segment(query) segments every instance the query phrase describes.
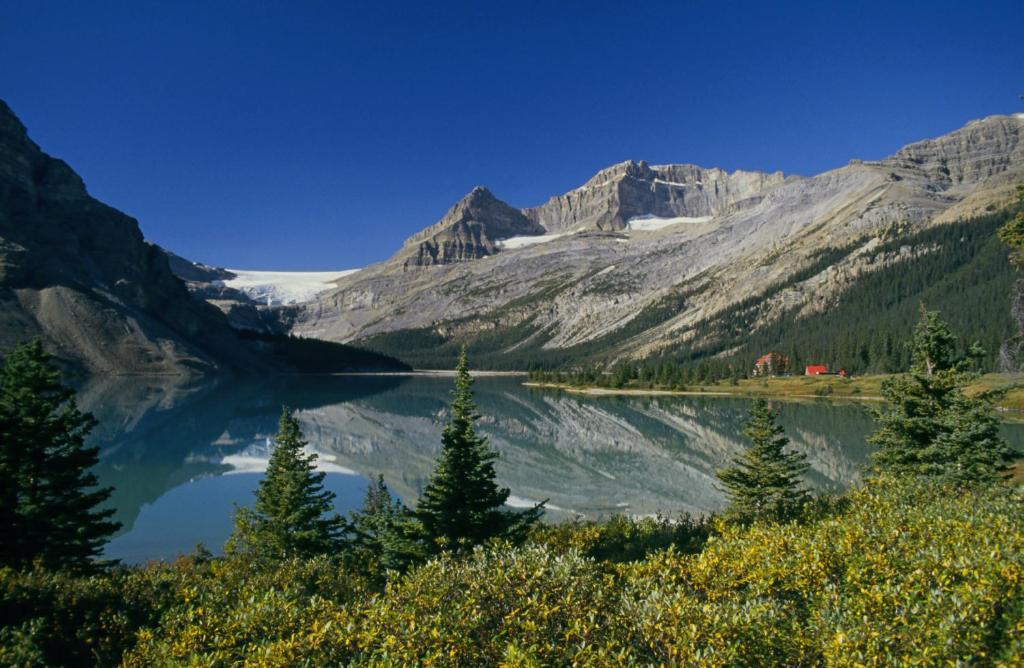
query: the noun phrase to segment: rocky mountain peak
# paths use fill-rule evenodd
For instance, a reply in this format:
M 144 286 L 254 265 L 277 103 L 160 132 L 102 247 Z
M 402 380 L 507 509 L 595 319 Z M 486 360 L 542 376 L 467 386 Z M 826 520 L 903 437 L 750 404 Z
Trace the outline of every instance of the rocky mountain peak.
M 0 133 L 7 134 L 14 134 L 23 136 L 27 135 L 27 130 L 20 120 L 14 113 L 6 102 L 0 99 Z
M 4 101 L 0 99 L 0 177 L 8 181 L 10 187 L 16 187 L 19 192 L 32 196 L 41 188 L 45 188 L 51 197 L 78 198 L 87 196 L 86 189 L 83 181 L 67 164 L 44 153 L 40 149 L 29 137 L 25 126 Z
M 610 181 L 619 181 L 625 178 L 648 180 L 655 178 L 655 174 L 646 161 L 627 160 L 602 169 L 581 186 L 581 188 L 589 188 L 598 187 Z
M 567 232 L 593 230 L 615 231 L 625 229 L 633 217 L 701 217 L 721 215 L 741 207 L 755 205 L 763 192 L 783 182 L 785 178 L 781 172 L 771 173 L 737 171 L 731 174 L 718 168 L 707 169 L 691 164 L 650 165 L 645 161 L 628 160 L 601 170 L 579 188 L 552 198 L 541 206 L 524 210 L 524 214 L 551 232 Z
M 481 185 L 477 185 L 465 196 L 462 201 L 471 201 L 492 200 L 496 199 L 492 192 L 485 186 Z
M 255 364 L 251 355 L 241 350 L 224 317 L 210 305 L 192 299 L 182 282 L 171 273 L 166 256 L 157 248 L 145 242 L 136 220 L 88 196 L 81 178 L 67 164 L 48 155 L 29 139 L 24 126 L 5 103 L 0 102 L 0 350 L 8 350 L 15 344 L 38 334 L 57 357 L 74 370 L 107 373 L 184 373 L 217 368 L 220 364 L 242 366 Z
M 926 177 L 945 189 L 961 186 L 970 186 L 1005 172 L 1013 165 L 1020 165 L 1024 160 L 1024 114 L 1012 115 L 997 115 L 973 121 L 961 128 L 943 136 L 910 144 L 881 162 L 888 166 L 916 169 L 924 173 Z
M 507 214 L 506 208 L 511 210 L 511 207 L 494 196 L 492 192 L 484 186 L 476 186 L 451 207 L 437 224 L 427 229 L 429 230 L 439 227 L 443 228 L 457 223 L 483 219 L 496 213 Z M 412 238 L 416 238 L 425 234 L 421 233 Z
M 544 228 L 528 218 L 523 213 L 497 198 L 486 187 L 477 186 L 452 206 L 438 222 L 408 239 L 398 255 L 404 267 L 425 266 L 467 261 L 498 253 L 497 241 L 517 236 L 544 234 Z

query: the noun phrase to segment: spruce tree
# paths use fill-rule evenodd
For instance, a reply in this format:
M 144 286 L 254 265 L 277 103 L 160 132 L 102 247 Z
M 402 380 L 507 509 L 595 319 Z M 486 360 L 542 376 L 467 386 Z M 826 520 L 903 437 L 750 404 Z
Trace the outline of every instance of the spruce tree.
M 277 560 L 294 557 L 306 557 L 333 553 L 340 545 L 340 535 L 344 528 L 344 520 L 332 511 L 335 494 L 322 488 L 326 473 L 316 471 L 316 454 L 305 452 L 306 442 L 296 419 L 288 408 L 284 408 L 280 419 L 279 430 L 266 472 L 255 493 L 256 501 L 253 508 L 237 508 L 234 533 L 228 543 L 229 553 L 246 554 L 268 560 Z
M 350 536 L 348 549 L 353 563 L 373 576 L 380 577 L 390 571 L 404 572 L 412 565 L 424 559 L 427 551 L 420 539 L 421 528 L 413 513 L 400 500 L 393 498 L 381 475 L 370 482 L 361 509 L 350 514 L 349 525 Z
M 801 488 L 801 480 L 808 467 L 805 456 L 801 453 L 784 451 L 789 442 L 781 425 L 777 424 L 777 412 L 770 409 L 764 399 L 757 399 L 754 404 L 743 434 L 752 441 L 752 446 L 734 460 L 732 467 L 718 471 L 717 476 L 724 486 L 730 503 L 725 515 L 730 521 L 745 524 L 757 521 L 787 521 L 798 517 L 809 497 L 807 492 Z
M 1018 185 L 1017 190 L 1018 199 L 1017 203 L 1018 211 L 1013 219 L 998 230 L 998 237 L 1014 251 L 1011 258 L 1018 267 L 1024 267 L 1024 185 Z
M 925 310 L 922 306 L 921 317 L 911 341 L 911 372 L 883 382 L 881 391 L 887 405 L 874 413 L 880 428 L 868 440 L 879 448 L 873 455 L 873 472 L 901 475 L 918 475 L 947 478 L 959 483 L 988 482 L 1003 478 L 1012 460 L 1012 450 L 1001 437 L 991 398 L 985 395 L 969 396 L 963 390 L 977 375 L 968 370 L 971 359 L 980 355 L 975 346 L 964 357 L 957 354 L 955 337 L 938 312 Z
M 115 510 L 98 508 L 111 496 L 112 488 L 97 488 L 98 480 L 90 470 L 98 461 L 98 448 L 86 446 L 84 442 L 96 422 L 92 416 L 78 410 L 74 391 L 61 383 L 59 371 L 38 338 L 14 349 L 7 357 L 0 372 L 0 530 L 5 546 L 0 557 L 0 562 L 19 569 L 37 560 L 48 568 L 93 569 L 105 543 L 121 524 L 109 520 Z
M 471 390 L 473 380 L 469 374 L 467 353 L 463 347 L 458 362 L 450 417 L 442 432 L 442 448 L 435 470 L 417 507 L 416 515 L 422 525 L 427 542 L 435 549 L 464 551 L 495 537 L 515 541 L 524 539 L 529 527 L 541 517 L 544 502 L 528 510 L 515 512 L 501 510 L 511 491 L 496 485 L 494 463 L 498 456 L 489 446 L 486 438 L 477 434 L 474 425 L 478 418 Z

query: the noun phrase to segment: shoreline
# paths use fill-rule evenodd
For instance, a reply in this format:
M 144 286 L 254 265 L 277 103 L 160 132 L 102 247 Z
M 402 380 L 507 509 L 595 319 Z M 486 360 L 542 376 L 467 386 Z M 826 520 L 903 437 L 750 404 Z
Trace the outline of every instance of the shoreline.
M 778 401 L 815 401 L 880 403 L 884 401 L 880 391 L 881 382 L 892 376 L 876 374 L 839 382 L 833 377 L 791 377 L 753 381 L 748 379 L 736 385 L 706 384 L 693 389 L 623 388 L 611 388 L 595 386 L 578 386 L 554 382 L 528 381 L 522 384 L 530 388 L 562 391 L 583 396 L 689 396 L 763 398 Z M 1024 377 L 1020 374 L 985 374 L 968 386 L 968 393 L 996 391 L 998 398 L 993 403 L 1001 421 L 1024 422 Z M 828 390 L 816 393 L 815 389 Z
M 324 374 L 334 376 L 357 376 L 388 377 L 400 376 L 405 377 L 453 377 L 457 374 L 455 370 L 416 369 L 409 371 L 381 372 L 339 372 Z M 470 370 L 471 377 L 528 377 L 529 372 L 523 371 L 503 371 L 481 370 Z
M 529 381 L 522 384 L 527 387 L 558 390 L 588 396 L 712 396 L 716 397 L 765 398 L 776 400 L 822 400 L 841 401 L 845 400 L 879 402 L 884 400 L 881 396 L 853 395 L 783 394 L 773 394 L 766 392 L 716 390 L 680 390 L 629 388 L 608 388 L 593 386 L 576 386 L 564 384 Z

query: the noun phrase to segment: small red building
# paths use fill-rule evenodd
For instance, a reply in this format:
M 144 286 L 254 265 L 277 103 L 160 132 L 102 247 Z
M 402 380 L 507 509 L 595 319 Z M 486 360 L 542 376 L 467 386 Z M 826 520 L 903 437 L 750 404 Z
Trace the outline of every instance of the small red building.
M 815 376 L 824 374 L 828 374 L 828 367 L 825 365 L 807 365 L 805 368 L 805 376 Z

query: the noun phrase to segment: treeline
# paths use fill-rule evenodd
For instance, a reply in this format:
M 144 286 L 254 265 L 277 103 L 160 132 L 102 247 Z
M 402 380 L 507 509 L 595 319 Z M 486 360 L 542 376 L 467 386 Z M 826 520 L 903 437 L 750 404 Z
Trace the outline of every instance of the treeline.
M 860 243 L 825 250 L 800 271 L 694 326 L 699 345 L 673 344 L 654 357 L 630 363 L 628 369 L 613 373 L 664 386 L 681 385 L 747 376 L 757 358 L 771 351 L 787 356 L 797 373 L 807 364 L 824 364 L 856 374 L 899 372 L 909 367 L 909 352 L 905 344 L 921 304 L 942 314 L 966 340 L 979 342 L 986 353 L 978 359 L 983 370 L 996 371 L 1001 344 L 1016 333 L 1010 306 L 1016 277 L 1007 249 L 996 235 L 1023 207 L 1019 205 L 1004 210 L 907 234 L 895 229 L 883 243 L 861 256 L 861 262 L 889 263 L 884 267 L 861 274 L 821 312 L 802 317 L 797 306 L 770 320 L 764 305 L 774 297 L 850 255 Z M 699 293 L 684 287 L 644 309 L 624 327 L 591 341 L 564 349 L 544 349 L 551 336 L 529 318 L 513 327 L 501 326 L 499 317 L 463 324 L 479 333 L 449 338 L 430 327 L 379 334 L 359 342 L 367 348 L 400 357 L 417 368 L 451 368 L 463 343 L 479 367 L 602 376 L 628 339 L 672 318 L 689 303 L 702 298 Z M 912 255 L 900 257 L 901 248 L 913 251 Z
M 389 355 L 355 346 L 312 338 L 306 338 L 283 334 L 272 334 L 250 330 L 238 330 L 238 336 L 244 341 L 254 342 L 262 347 L 274 357 L 281 360 L 301 373 L 383 372 L 398 372 L 412 370 L 408 364 Z
M 274 451 L 252 508 L 241 508 L 224 558 L 201 549 L 172 563 L 127 569 L 97 560 L 104 539 L 114 528 L 98 508 L 107 491 L 89 496 L 96 452 L 81 443 L 93 423 L 77 410 L 38 341 L 13 352 L 0 371 L 0 484 L 0 532 L 33 529 L 18 551 L 0 553 L 0 663 L 7 665 L 438 665 L 449 666 L 628 665 L 902 665 L 921 660 L 942 665 L 1019 665 L 1024 659 L 1024 511 L 1021 493 L 1006 483 L 1013 454 L 1001 436 L 990 397 L 966 395 L 971 354 L 957 351 L 956 338 L 936 312 L 924 312 L 909 342 L 911 372 L 886 380 L 872 443 L 876 446 L 865 487 L 842 497 L 815 498 L 805 486 L 806 458 L 792 450 L 774 411 L 764 402 L 755 403 L 744 432 L 751 445 L 717 473 L 729 503 L 720 515 L 706 520 L 653 518 L 540 525 L 541 504 L 522 512 L 505 508 L 510 491 L 495 484 L 495 453 L 475 430 L 476 412 L 465 353 L 461 356 L 440 456 L 426 491 L 414 510 L 392 497 L 380 479 L 369 487 L 363 508 L 344 518 L 336 514 L 294 415 L 284 409 Z M 78 514 L 60 511 L 71 500 Z

